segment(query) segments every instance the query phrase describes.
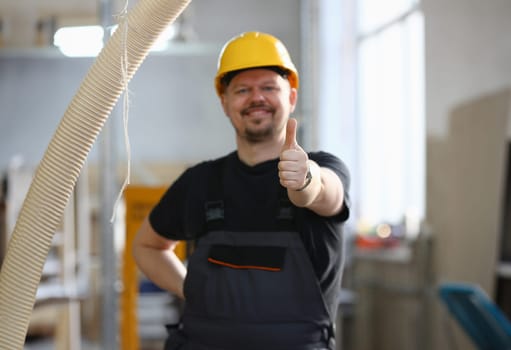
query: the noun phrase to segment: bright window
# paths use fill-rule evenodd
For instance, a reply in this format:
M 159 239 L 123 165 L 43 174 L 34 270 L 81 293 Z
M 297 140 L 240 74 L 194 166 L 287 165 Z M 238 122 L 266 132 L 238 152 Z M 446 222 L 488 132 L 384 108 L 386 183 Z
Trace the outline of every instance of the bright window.
M 357 144 L 358 164 L 354 172 L 354 181 L 357 185 L 358 218 L 362 222 L 372 225 L 384 222 L 399 224 L 405 217 L 415 220 L 424 218 L 425 158 L 425 146 L 423 20 L 422 13 L 416 2 L 408 0 L 358 0 L 357 5 L 357 15 L 358 19 L 356 49 L 358 75 L 356 79 L 357 91 L 356 113 L 358 138 Z

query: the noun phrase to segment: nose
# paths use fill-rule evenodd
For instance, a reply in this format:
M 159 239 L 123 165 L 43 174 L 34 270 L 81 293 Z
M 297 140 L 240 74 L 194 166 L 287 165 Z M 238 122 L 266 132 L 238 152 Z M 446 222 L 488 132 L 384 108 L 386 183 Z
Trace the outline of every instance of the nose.
M 253 89 L 251 93 L 250 97 L 252 101 L 263 101 L 265 98 L 263 93 L 261 89 Z

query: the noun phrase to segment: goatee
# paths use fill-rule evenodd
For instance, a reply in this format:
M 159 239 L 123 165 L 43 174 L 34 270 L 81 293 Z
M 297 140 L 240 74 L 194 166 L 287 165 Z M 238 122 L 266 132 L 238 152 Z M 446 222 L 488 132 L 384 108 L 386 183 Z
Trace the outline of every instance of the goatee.
M 269 126 L 269 127 L 262 130 L 254 130 L 246 129 L 245 131 L 245 135 L 244 135 L 246 140 L 251 143 L 258 143 L 263 142 L 269 139 L 273 134 L 273 130 L 271 126 Z

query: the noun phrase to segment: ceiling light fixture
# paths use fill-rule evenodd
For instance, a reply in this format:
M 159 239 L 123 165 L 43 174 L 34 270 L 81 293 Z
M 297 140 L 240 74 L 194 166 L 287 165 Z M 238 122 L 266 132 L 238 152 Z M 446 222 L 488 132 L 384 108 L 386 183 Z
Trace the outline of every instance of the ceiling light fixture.
M 102 27 L 98 25 L 92 26 L 83 26 L 63 27 L 57 30 L 54 36 L 54 43 L 64 55 L 71 57 L 94 57 L 98 55 L 103 46 L 103 36 L 104 32 Z

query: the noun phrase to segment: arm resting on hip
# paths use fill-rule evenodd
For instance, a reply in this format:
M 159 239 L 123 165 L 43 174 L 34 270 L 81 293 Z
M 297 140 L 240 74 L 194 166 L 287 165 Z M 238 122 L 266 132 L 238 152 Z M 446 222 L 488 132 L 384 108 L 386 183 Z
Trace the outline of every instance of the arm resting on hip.
M 178 241 L 169 240 L 159 235 L 152 227 L 146 216 L 134 240 L 132 248 L 133 255 L 138 266 L 143 273 L 153 282 L 160 287 L 174 294 L 180 298 L 184 299 L 183 288 L 183 284 L 186 273 L 186 268 L 174 252 L 174 249 Z

